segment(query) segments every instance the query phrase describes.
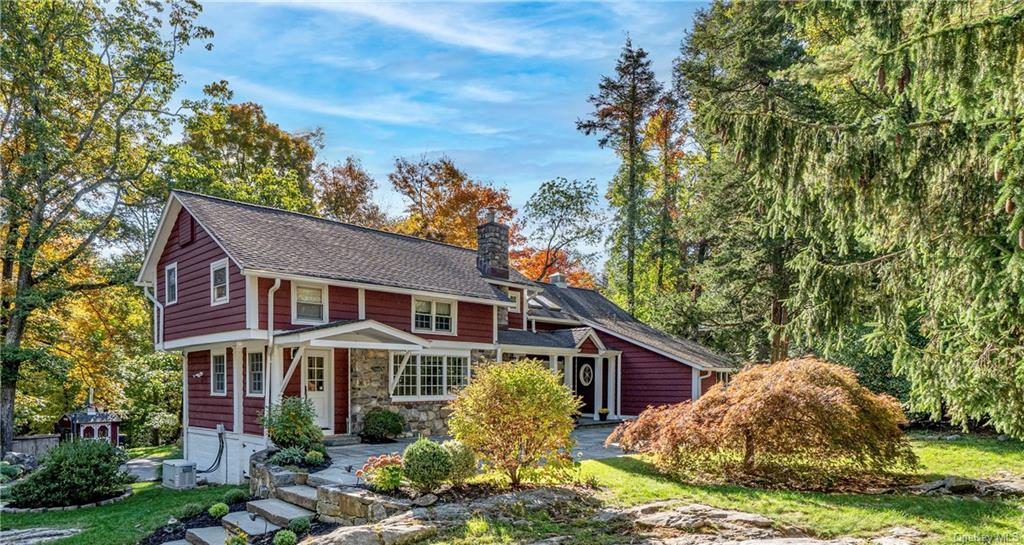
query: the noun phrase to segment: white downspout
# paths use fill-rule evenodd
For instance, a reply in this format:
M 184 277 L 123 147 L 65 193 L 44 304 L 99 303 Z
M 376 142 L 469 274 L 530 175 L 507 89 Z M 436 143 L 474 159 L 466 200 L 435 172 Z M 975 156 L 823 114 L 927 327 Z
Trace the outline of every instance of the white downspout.
M 154 344 L 158 347 L 162 347 L 163 327 L 163 306 L 158 300 L 155 295 L 155 285 L 154 288 L 154 293 L 149 293 L 150 286 L 143 286 L 144 296 L 152 302 L 154 306 L 153 329 L 153 334 Z
M 268 345 L 266 357 L 268 373 L 265 379 L 266 384 L 265 391 L 265 400 L 264 411 L 270 408 L 271 393 L 275 368 L 274 362 L 276 358 L 276 354 L 274 348 L 274 295 L 279 288 L 281 283 L 281 278 L 275 278 L 274 283 L 268 290 L 268 313 L 267 317 Z M 267 439 L 267 432 L 265 426 L 263 432 L 264 438 Z

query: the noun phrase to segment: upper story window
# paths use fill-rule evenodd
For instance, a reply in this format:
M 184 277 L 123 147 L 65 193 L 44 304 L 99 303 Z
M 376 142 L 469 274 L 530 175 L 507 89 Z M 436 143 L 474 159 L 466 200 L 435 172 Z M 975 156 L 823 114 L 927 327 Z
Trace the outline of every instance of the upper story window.
M 510 309 L 510 312 L 515 313 L 522 313 L 521 297 L 521 293 L 518 291 L 512 291 L 510 290 L 507 295 L 510 299 L 515 305 L 514 309 Z
M 173 263 L 165 267 L 165 305 L 173 304 L 177 302 L 178 289 L 177 274 L 177 263 Z
M 325 323 L 327 314 L 327 286 L 300 285 L 293 283 L 292 294 L 293 305 L 292 310 L 292 322 L 298 324 L 314 324 Z
M 226 395 L 226 355 L 222 353 L 211 355 L 211 395 Z
M 247 378 L 247 395 L 254 396 L 262 396 L 264 393 L 264 356 L 263 352 L 253 351 L 248 353 Z
M 228 264 L 227 259 L 223 259 L 210 264 L 211 298 L 211 305 L 217 305 L 227 303 L 229 299 Z
M 413 330 L 419 332 L 426 332 L 444 334 L 454 334 L 456 327 L 455 303 L 451 301 L 438 300 L 419 298 L 413 298 Z

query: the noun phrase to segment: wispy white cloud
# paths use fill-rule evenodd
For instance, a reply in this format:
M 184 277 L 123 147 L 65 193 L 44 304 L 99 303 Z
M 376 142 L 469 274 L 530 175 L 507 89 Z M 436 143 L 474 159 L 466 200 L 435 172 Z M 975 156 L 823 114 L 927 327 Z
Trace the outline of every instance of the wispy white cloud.
M 364 98 L 352 100 L 351 104 L 332 102 L 260 84 L 238 77 L 229 77 L 232 87 L 238 92 L 239 96 L 278 106 L 335 117 L 403 125 L 426 125 L 435 123 L 451 115 L 453 111 L 436 105 L 420 103 L 410 97 L 396 94 Z
M 356 2 L 294 2 L 285 0 L 280 2 L 286 5 L 359 16 L 370 19 L 380 24 L 415 33 L 438 42 L 487 52 L 528 57 L 578 57 L 593 58 L 600 55 L 578 35 L 574 41 L 566 41 L 564 35 L 544 27 L 545 21 L 533 21 L 519 17 L 506 17 L 498 13 L 497 4 L 445 3 L 440 4 L 380 2 L 376 3 Z
M 468 82 L 458 86 L 453 90 L 452 94 L 461 99 L 492 103 L 509 103 L 525 99 L 524 94 L 505 88 L 501 88 L 480 82 Z

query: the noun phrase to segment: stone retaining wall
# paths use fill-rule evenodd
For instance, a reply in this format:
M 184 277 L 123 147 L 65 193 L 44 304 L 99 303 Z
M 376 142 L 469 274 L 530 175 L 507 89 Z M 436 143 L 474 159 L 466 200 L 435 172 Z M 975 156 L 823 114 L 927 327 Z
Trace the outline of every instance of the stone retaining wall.
M 267 449 L 254 453 L 250 458 L 249 476 L 250 494 L 263 499 L 273 497 L 275 488 L 305 484 L 308 475 L 306 472 L 289 470 L 283 467 L 268 463 L 267 459 L 278 449 Z

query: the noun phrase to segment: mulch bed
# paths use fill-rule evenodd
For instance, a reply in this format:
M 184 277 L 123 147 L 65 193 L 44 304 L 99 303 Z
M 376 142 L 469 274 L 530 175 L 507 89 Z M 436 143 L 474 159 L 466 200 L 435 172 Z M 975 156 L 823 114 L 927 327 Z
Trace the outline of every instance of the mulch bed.
M 188 529 L 216 526 L 221 526 L 221 521 L 204 512 L 200 515 L 189 519 L 181 520 L 172 524 L 166 524 L 158 528 L 152 533 L 141 540 L 138 545 L 160 545 L 166 542 L 184 539 Z M 229 505 L 229 512 L 235 512 L 246 510 L 246 502 L 240 502 Z
M 312 522 L 309 533 L 297 536 L 300 542 L 305 536 L 312 535 L 323 535 L 331 532 L 340 526 L 339 524 L 323 522 Z M 261 536 L 255 537 L 250 537 L 249 545 L 271 545 L 273 541 L 274 533 L 268 533 Z
M 492 484 L 470 484 L 458 486 L 445 485 L 432 493 L 438 497 L 438 503 L 463 503 L 485 498 L 512 491 L 535 488 L 531 485 L 524 485 L 517 488 L 512 488 L 508 486 L 500 486 Z M 403 487 L 397 490 L 389 492 L 381 492 L 364 483 L 360 483 L 354 487 L 367 490 L 388 497 L 406 500 L 412 500 L 422 495 L 410 487 Z

